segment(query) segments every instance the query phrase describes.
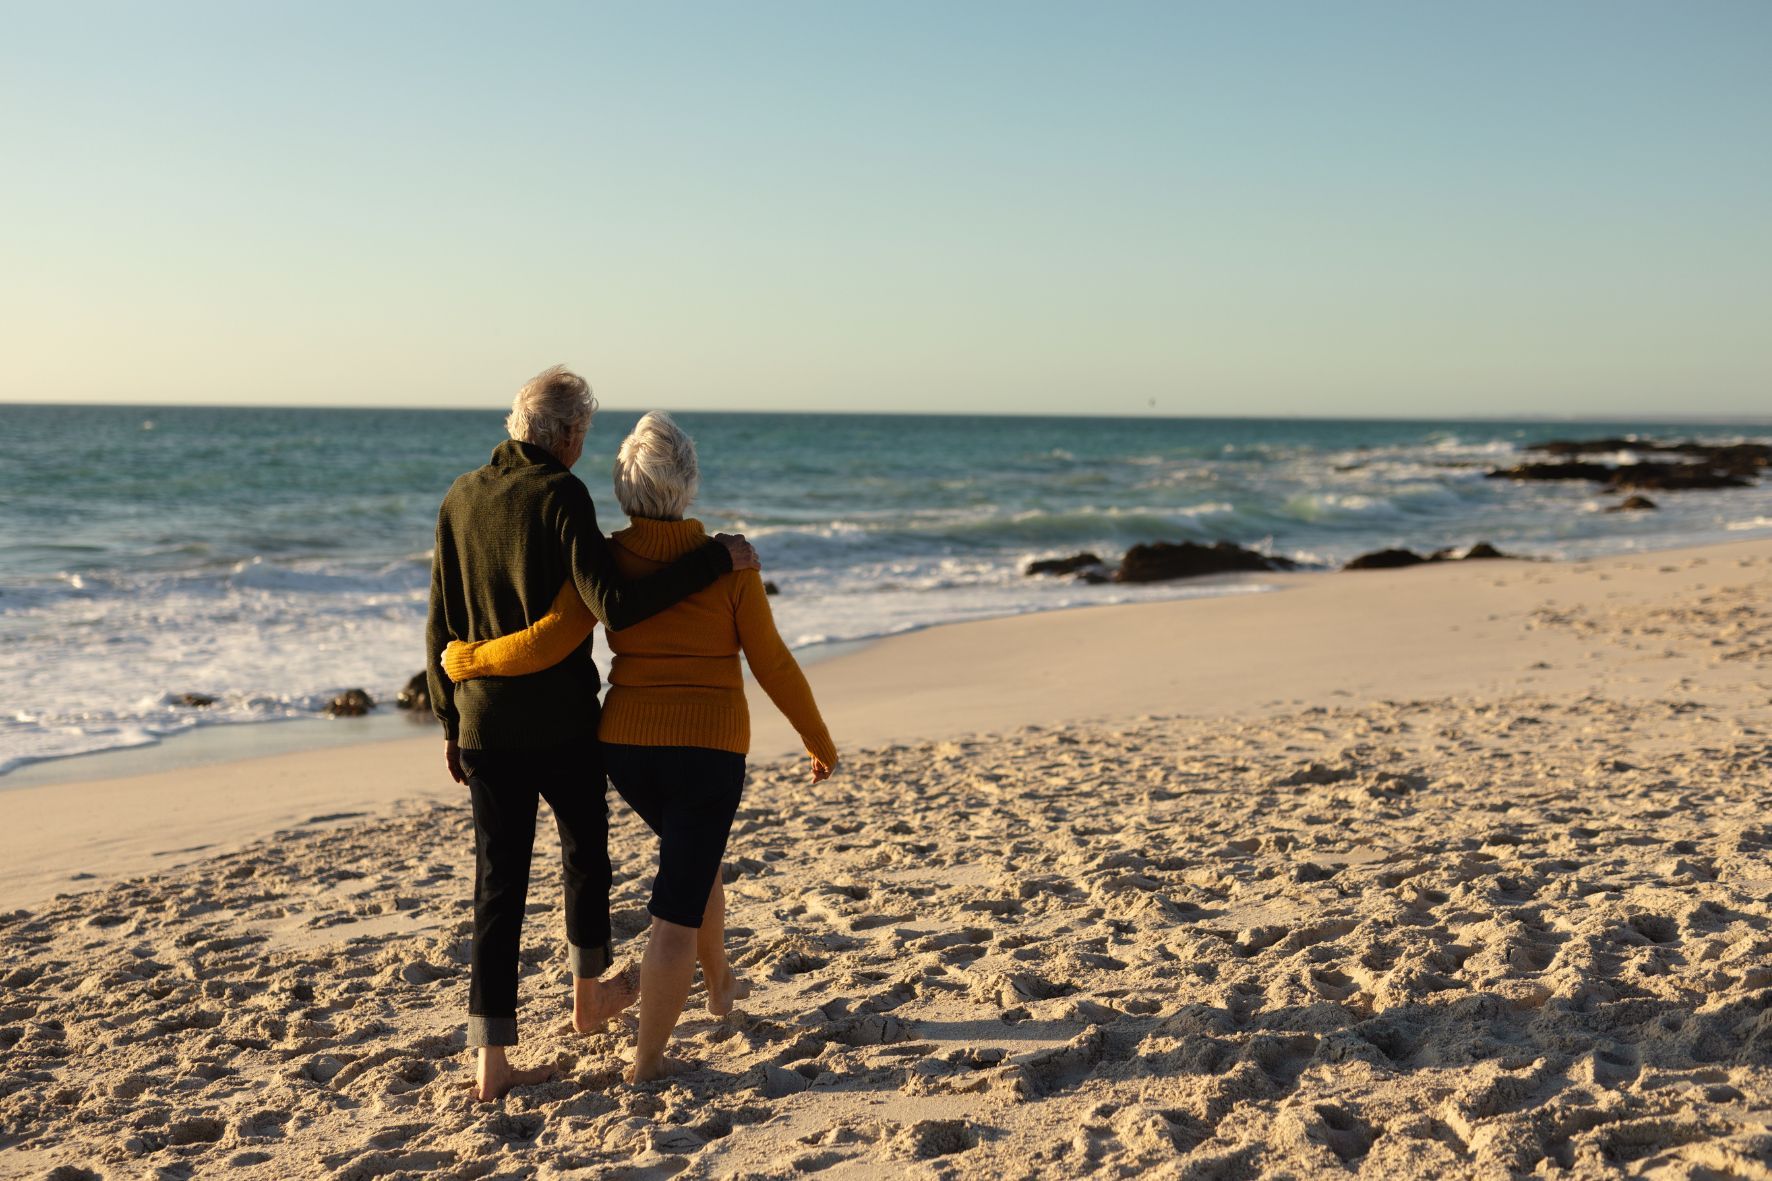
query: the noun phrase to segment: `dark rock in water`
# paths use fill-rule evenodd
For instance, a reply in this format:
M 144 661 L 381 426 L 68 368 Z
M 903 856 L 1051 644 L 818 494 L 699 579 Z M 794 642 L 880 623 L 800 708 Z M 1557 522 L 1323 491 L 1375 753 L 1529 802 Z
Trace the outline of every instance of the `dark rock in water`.
M 1270 557 L 1221 540 L 1210 547 L 1191 542 L 1173 543 L 1158 542 L 1135 546 L 1128 550 L 1114 576 L 1116 582 L 1149 582 L 1229 572 L 1266 572 L 1295 569 L 1297 564 L 1289 559 Z
M 1405 567 L 1437 560 L 1445 560 L 1437 555 L 1428 558 L 1407 549 L 1387 549 L 1360 555 L 1345 564 L 1342 570 L 1384 569 Z M 1440 551 L 1441 555 L 1447 551 Z
M 1633 494 L 1620 503 L 1607 507 L 1604 511 L 1610 513 L 1630 511 L 1646 511 L 1659 509 L 1657 503 L 1645 496 L 1638 494 Z
M 1529 446 L 1525 450 L 1561 455 L 1599 454 L 1626 451 L 1649 454 L 1683 455 L 1710 466 L 1737 473 L 1772 466 L 1772 443 L 1707 444 L 1694 441 L 1663 442 L 1619 437 L 1610 437 L 1592 440 L 1553 440 Z
M 1772 467 L 1772 444 L 1758 443 L 1740 443 L 1708 447 L 1698 452 L 1682 448 L 1689 454 L 1698 454 L 1713 467 L 1732 474 L 1748 476 L 1757 475 L 1760 469 Z
M 1707 444 L 1694 441 L 1663 442 L 1611 437 L 1596 440 L 1553 440 L 1527 448 L 1531 451 L 1570 456 L 1626 451 L 1675 457 L 1671 461 L 1649 460 L 1629 464 L 1611 465 L 1578 461 L 1527 464 L 1488 473 L 1493 477 L 1524 479 L 1590 479 L 1614 490 L 1645 489 L 1684 490 L 1750 487 L 1764 470 L 1772 466 L 1772 443 Z
M 206 708 L 216 704 L 217 698 L 209 695 L 198 693 L 185 693 L 178 696 L 175 700 L 175 704 L 196 708 Z
M 1565 462 L 1561 463 L 1533 463 L 1518 465 L 1512 468 L 1491 470 L 1487 478 L 1507 478 L 1519 481 L 1528 480 L 1586 480 L 1603 482 L 1611 478 L 1617 469 L 1610 465 L 1588 462 Z
M 1743 476 L 1720 470 L 1703 463 L 1673 463 L 1646 462 L 1618 467 L 1607 482 L 1607 487 L 1614 490 L 1650 489 L 1655 490 L 1675 490 L 1741 488 L 1752 486 L 1753 481 Z
M 776 595 L 780 593 L 779 587 L 771 581 L 764 581 L 764 588 L 766 595 L 771 596 Z
M 1588 462 L 1573 462 L 1519 465 L 1513 468 L 1491 470 L 1488 477 L 1520 480 L 1587 480 L 1603 484 L 1611 490 L 1640 489 L 1698 489 L 1739 488 L 1753 486 L 1752 476 L 1757 470 L 1756 462 L 1750 458 L 1719 465 L 1706 462 L 1679 463 L 1652 461 L 1615 466 Z
M 1677 447 L 1646 440 L 1621 437 L 1606 437 L 1592 440 L 1552 440 L 1527 446 L 1525 450 L 1561 455 L 1606 454 L 1624 451 L 1647 452 L 1656 452 L 1679 449 Z
M 1424 556 L 1408 549 L 1396 548 L 1362 554 L 1343 565 L 1342 570 L 1389 569 L 1431 563 L 1461 560 L 1508 559 L 1517 557 L 1501 552 L 1489 543 L 1479 541 L 1461 554 L 1451 547 L 1437 549 Z
M 1090 567 L 1104 566 L 1103 560 L 1097 555 L 1091 552 L 1082 552 L 1065 558 L 1036 560 L 1029 563 L 1024 570 L 1024 576 L 1045 575 L 1062 575 L 1079 573 Z
M 396 704 L 398 708 L 408 710 L 430 710 L 430 703 L 427 676 L 421 671 L 413 676 L 397 695 Z
M 349 717 L 362 716 L 374 708 L 375 702 L 364 690 L 355 688 L 346 691 L 333 699 L 326 708 L 326 715 L 332 717 Z

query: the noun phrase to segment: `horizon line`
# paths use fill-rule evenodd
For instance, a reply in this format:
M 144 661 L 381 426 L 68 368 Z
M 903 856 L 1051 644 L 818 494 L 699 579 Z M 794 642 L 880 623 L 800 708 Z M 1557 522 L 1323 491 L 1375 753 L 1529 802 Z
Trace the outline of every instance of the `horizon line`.
M 1199 421 L 1417 422 L 1570 423 L 1618 423 L 1646 421 L 1674 424 L 1772 425 L 1772 416 L 1713 413 L 1680 413 L 1663 415 L 1595 414 L 1455 414 L 1423 415 L 1274 413 L 1168 413 L 1155 411 L 1110 413 L 982 411 L 891 411 L 836 409 L 720 409 L 688 407 L 664 407 L 672 414 L 754 416 L 777 415 L 924 418 L 1080 419 Z M 365 412 L 390 411 L 417 413 L 505 413 L 509 406 L 426 406 L 311 403 L 141 402 L 0 401 L 0 409 L 17 408 L 171 410 L 200 409 L 235 410 L 320 410 Z M 599 404 L 597 413 L 642 414 L 661 407 L 643 408 Z

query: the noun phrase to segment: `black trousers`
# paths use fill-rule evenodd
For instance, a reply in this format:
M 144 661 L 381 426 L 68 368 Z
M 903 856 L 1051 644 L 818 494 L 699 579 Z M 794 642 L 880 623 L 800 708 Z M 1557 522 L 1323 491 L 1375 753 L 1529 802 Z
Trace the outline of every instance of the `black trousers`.
M 624 800 L 660 838 L 659 866 L 648 908 L 653 916 L 684 927 L 701 927 L 709 895 L 719 873 L 745 780 L 746 756 L 718 749 L 681 746 L 649 746 L 603 743 L 603 755 L 610 781 Z
M 608 819 L 605 776 L 599 746 L 594 739 L 547 750 L 461 750 L 460 757 L 471 794 L 476 841 L 476 871 L 468 1033 L 469 1046 L 516 1044 L 519 956 L 539 798 L 545 798 L 554 814 L 562 848 L 566 935 L 572 973 L 582 977 L 598 977 L 611 963 L 609 903 L 612 876 L 607 847 Z

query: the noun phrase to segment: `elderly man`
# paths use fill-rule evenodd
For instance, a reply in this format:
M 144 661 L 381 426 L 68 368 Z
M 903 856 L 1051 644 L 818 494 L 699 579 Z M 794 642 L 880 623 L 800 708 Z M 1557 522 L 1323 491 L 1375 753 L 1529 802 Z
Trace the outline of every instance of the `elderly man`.
M 571 658 L 533 675 L 476 679 L 455 686 L 438 665 L 450 640 L 484 640 L 524 629 L 542 617 L 567 578 L 600 621 L 613 631 L 641 621 L 708 585 L 730 570 L 758 568 L 755 554 L 742 537 L 720 536 L 645 579 L 625 582 L 617 571 L 586 488 L 569 470 L 580 456 L 597 403 L 584 379 L 554 366 L 519 389 L 506 422 L 510 439 L 496 448 L 488 464 L 456 479 L 441 505 L 437 527 L 427 628 L 427 670 L 433 707 L 445 729 L 448 772 L 470 789 L 476 834 L 476 873 L 467 1042 L 479 1050 L 476 1096 L 484 1102 L 551 1075 L 549 1067 L 513 1070 L 505 1048 L 516 1043 L 519 951 L 538 801 L 546 798 L 555 815 L 563 851 L 566 934 L 574 986 L 574 1024 L 582 1033 L 598 1027 L 636 999 L 631 973 L 601 978 L 611 964 L 605 779 L 598 745 L 599 677 L 586 642 Z

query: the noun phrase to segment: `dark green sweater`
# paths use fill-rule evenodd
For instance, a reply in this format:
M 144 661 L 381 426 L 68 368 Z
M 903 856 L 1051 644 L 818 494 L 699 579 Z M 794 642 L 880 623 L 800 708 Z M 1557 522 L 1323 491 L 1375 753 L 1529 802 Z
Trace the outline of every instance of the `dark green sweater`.
M 449 640 L 485 640 L 525 629 L 546 613 L 567 578 L 572 577 L 584 602 L 607 628 L 618 630 L 658 613 L 732 569 L 726 548 L 713 541 L 642 581 L 624 582 L 617 573 L 586 486 L 547 451 L 527 443 L 508 441 L 496 448 L 488 465 L 458 477 L 443 500 L 437 524 L 426 639 L 426 667 L 433 709 L 450 737 L 469 749 L 541 749 L 596 737 L 600 680 L 587 643 L 567 660 L 529 676 L 477 678 L 455 685 L 441 671 L 440 657 Z

